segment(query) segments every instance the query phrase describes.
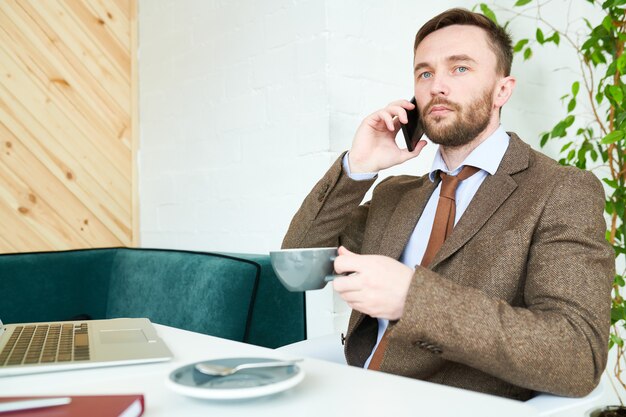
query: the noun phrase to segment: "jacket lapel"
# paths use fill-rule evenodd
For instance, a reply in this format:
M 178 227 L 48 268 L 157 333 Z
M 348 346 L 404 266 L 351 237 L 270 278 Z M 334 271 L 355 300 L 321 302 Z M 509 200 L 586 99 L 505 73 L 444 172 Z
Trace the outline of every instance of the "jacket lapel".
M 517 187 L 517 182 L 510 176 L 527 168 L 529 161 L 530 147 L 519 139 L 518 135 L 508 132 L 511 138 L 508 148 L 496 173 L 486 178 L 467 208 L 465 212 L 431 263 L 430 269 L 434 269 L 437 265 L 455 253 L 481 229 L 488 220 L 505 201 Z
M 388 225 L 380 241 L 378 253 L 395 259 L 399 259 L 410 238 L 421 215 L 429 199 L 436 187 L 436 183 L 431 182 L 428 178 L 424 178 L 424 182 L 423 186 L 413 188 L 404 193 L 397 203 L 389 220 Z
M 423 185 L 411 188 L 402 194 L 394 208 L 388 223 L 388 226 L 383 233 L 379 242 L 378 249 L 373 253 L 388 256 L 394 259 L 399 259 L 431 195 L 436 187 L 436 183 L 431 182 L 428 178 L 424 178 Z M 351 330 L 359 327 L 363 321 L 368 316 L 355 310 L 352 310 L 351 324 Z

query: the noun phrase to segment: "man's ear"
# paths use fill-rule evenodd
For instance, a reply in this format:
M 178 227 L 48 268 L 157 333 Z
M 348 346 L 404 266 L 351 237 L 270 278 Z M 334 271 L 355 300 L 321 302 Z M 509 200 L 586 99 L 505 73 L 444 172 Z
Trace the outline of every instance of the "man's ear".
M 512 94 L 516 84 L 516 79 L 512 76 L 508 76 L 499 80 L 496 86 L 493 103 L 494 103 L 494 107 L 501 108 L 508 101 Z

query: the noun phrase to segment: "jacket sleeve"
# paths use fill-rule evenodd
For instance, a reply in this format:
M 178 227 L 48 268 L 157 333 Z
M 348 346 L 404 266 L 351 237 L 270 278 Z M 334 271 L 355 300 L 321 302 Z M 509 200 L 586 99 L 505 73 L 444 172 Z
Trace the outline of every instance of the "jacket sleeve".
M 525 308 L 514 307 L 501 300 L 489 297 L 480 290 L 455 283 L 434 272 L 417 266 L 408 295 L 403 316 L 394 327 L 389 338 L 408 338 L 413 346 L 436 346 L 443 359 L 464 364 L 502 379 L 512 384 L 534 390 L 568 396 L 583 396 L 590 392 L 597 384 L 606 365 L 610 322 L 610 296 L 615 267 L 613 251 L 605 239 L 606 222 L 603 215 L 604 193 L 598 180 L 589 172 L 567 169 L 552 192 L 533 233 L 526 265 L 526 279 L 523 290 Z
M 353 251 L 359 252 L 361 246 L 368 210 L 368 204 L 359 206 L 369 188 L 373 185 L 374 180 L 354 181 L 346 174 L 342 166 L 343 154 L 335 162 L 307 196 L 292 220 L 282 244 L 282 248 L 317 247 L 332 247 L 342 245 Z

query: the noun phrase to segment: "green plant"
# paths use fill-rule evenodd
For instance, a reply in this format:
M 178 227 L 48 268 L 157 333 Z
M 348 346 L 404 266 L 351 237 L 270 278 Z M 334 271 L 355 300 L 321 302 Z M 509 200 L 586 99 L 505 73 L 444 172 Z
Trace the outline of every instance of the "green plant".
M 503 26 L 508 26 L 514 19 L 530 19 L 533 23 L 534 34 L 530 37 L 518 39 L 513 51 L 527 60 L 533 56 L 533 48 L 549 45 L 562 49 L 569 47 L 579 60 L 579 79 L 573 82 L 561 99 L 565 109 L 565 116 L 549 131 L 541 134 L 540 143 L 542 147 L 551 142 L 562 143 L 559 162 L 564 165 L 572 165 L 582 169 L 592 170 L 605 183 L 606 199 L 605 211 L 608 221 L 606 237 L 615 250 L 616 265 L 623 265 L 626 254 L 626 224 L 624 220 L 626 196 L 626 87 L 622 79 L 626 71 L 626 57 L 624 50 L 626 39 L 626 0 L 609 0 L 603 1 L 585 0 L 600 18 L 595 24 L 583 17 L 585 29 L 574 34 L 568 29 L 558 29 L 542 10 L 554 0 L 517 0 L 511 7 L 503 8 L 496 4 L 490 6 L 483 3 L 477 5 L 483 14 L 496 21 L 495 9 L 499 14 L 506 14 L 510 18 Z M 613 285 L 611 318 L 612 328 L 608 347 L 617 349 L 617 360 L 614 372 L 621 385 L 626 388 L 621 376 L 625 351 L 625 347 L 622 332 L 626 327 L 626 302 L 620 291 L 625 285 L 625 271 L 618 269 Z M 576 1 L 580 7 L 581 0 L 566 0 L 565 5 L 570 6 Z M 584 102 L 588 106 L 587 110 L 579 110 Z M 566 13 L 567 7 L 561 10 Z

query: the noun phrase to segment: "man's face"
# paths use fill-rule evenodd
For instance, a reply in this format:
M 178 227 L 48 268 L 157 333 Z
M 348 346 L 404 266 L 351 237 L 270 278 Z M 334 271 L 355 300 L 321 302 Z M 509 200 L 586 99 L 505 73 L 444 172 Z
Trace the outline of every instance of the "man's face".
M 427 36 L 419 45 L 415 53 L 415 96 L 426 134 L 434 143 L 452 147 L 464 145 L 485 133 L 490 133 L 499 123 L 499 107 L 494 106 L 494 96 L 497 86 L 497 81 L 503 77 L 496 73 L 496 57 L 488 43 L 486 35 L 483 30 L 475 26 L 453 25 L 436 31 Z

